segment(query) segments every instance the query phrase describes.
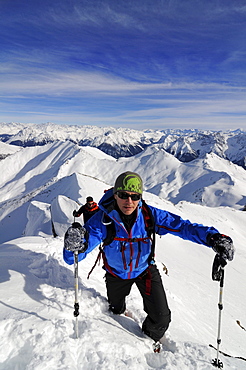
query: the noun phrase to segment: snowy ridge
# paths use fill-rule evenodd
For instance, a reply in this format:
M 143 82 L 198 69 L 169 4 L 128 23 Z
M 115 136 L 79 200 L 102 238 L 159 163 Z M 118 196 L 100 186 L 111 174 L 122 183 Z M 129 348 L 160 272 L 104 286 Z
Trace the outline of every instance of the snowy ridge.
M 12 145 L 29 146 L 42 145 L 59 140 L 64 141 L 69 140 L 82 146 L 90 146 L 98 148 L 104 152 L 116 158 L 133 156 L 141 152 L 146 148 L 153 144 L 157 144 L 183 162 L 188 162 L 198 158 L 203 158 L 206 153 L 215 153 L 220 157 L 246 168 L 246 132 L 241 130 L 229 131 L 221 132 L 223 131 L 196 130 L 192 129 L 188 130 L 171 129 L 161 130 L 137 130 L 122 128 L 104 127 L 90 126 L 56 125 L 51 123 L 43 124 L 0 123 L 0 140 Z
M 4 159 L 9 155 L 14 153 L 19 150 L 20 150 L 20 147 L 12 145 L 9 145 L 4 143 L 0 141 L 0 160 Z
M 145 317 L 139 293 L 135 286 L 127 300 L 127 308 L 134 314 L 134 318 L 108 314 L 103 268 L 97 266 L 88 281 L 87 275 L 95 261 L 98 251 L 93 251 L 79 266 L 79 338 L 75 340 L 73 311 L 74 299 L 74 268 L 65 264 L 62 257 L 63 234 L 73 220 L 72 211 L 84 203 L 87 196 L 92 195 L 97 202 L 105 190 L 112 186 L 116 175 L 127 169 L 138 171 L 144 177 L 145 187 L 144 198 L 149 204 L 178 214 L 185 219 L 213 226 L 232 237 L 236 248 L 236 258 L 226 266 L 223 301 L 221 350 L 234 356 L 246 357 L 245 332 L 237 323 L 237 319 L 246 327 L 245 296 L 242 290 L 246 283 L 245 267 L 246 257 L 245 247 L 246 243 L 245 213 L 235 207 L 236 202 L 244 201 L 245 182 L 243 169 L 213 154 L 189 163 L 183 163 L 156 145 L 148 148 L 134 157 L 115 159 L 95 148 L 78 146 L 70 142 L 54 142 L 43 146 L 20 149 L 0 162 L 1 177 L 0 182 L 0 307 L 1 311 L 0 326 L 1 339 L 0 348 L 0 370 L 63 369 L 76 370 L 129 369 L 133 370 L 158 369 L 174 370 L 211 369 L 211 360 L 216 357 L 216 351 L 209 347 L 210 343 L 216 346 L 219 285 L 211 280 L 211 270 L 214 254 L 211 249 L 168 235 L 161 238 L 157 237 L 156 262 L 162 276 L 172 314 L 172 321 L 160 354 L 153 354 L 151 340 L 142 334 L 140 326 Z M 225 369 L 246 370 L 246 361 L 220 356 Z M 193 203 L 194 192 L 205 195 L 210 207 L 205 206 L 203 202 Z M 176 200 L 176 205 L 168 200 L 166 194 Z M 211 205 L 220 198 L 219 208 Z M 165 264 L 168 274 L 162 269 Z
M 112 186 L 117 175 L 122 172 L 130 169 L 139 173 L 144 181 L 145 190 L 170 201 L 176 204 L 184 200 L 212 207 L 219 206 L 228 206 L 242 210 L 246 203 L 245 185 L 246 179 L 245 170 L 213 154 L 208 154 L 205 158 L 186 163 L 181 162 L 157 145 L 153 145 L 134 157 L 116 159 L 107 155 L 96 148 L 88 147 L 80 147 L 68 141 L 52 143 L 42 146 L 23 148 L 0 162 L 0 170 L 3 175 L 0 180 L 0 221 L 1 219 L 0 230 L 13 227 L 11 223 L 11 212 L 18 212 L 18 207 L 32 200 L 46 201 L 47 194 L 53 194 L 56 187 L 56 194 L 64 194 L 64 186 L 71 198 L 83 203 L 86 196 L 81 188 L 82 176 L 88 176 L 93 180 L 104 184 L 104 189 L 99 185 L 99 191 L 94 191 L 95 198 L 98 202 L 103 191 Z M 69 192 L 71 179 L 71 175 L 74 183 L 74 189 Z M 15 237 L 21 236 L 20 232 Z M 0 232 L 0 241 L 2 237 Z

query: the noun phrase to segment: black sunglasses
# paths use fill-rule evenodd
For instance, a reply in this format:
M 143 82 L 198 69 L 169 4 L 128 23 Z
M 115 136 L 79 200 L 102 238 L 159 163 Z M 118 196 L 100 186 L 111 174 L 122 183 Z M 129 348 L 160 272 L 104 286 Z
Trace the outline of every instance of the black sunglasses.
M 131 194 L 124 192 L 117 192 L 117 194 L 120 199 L 124 199 L 125 200 L 129 198 L 129 196 L 132 200 L 133 201 L 137 201 L 141 199 L 141 194 Z

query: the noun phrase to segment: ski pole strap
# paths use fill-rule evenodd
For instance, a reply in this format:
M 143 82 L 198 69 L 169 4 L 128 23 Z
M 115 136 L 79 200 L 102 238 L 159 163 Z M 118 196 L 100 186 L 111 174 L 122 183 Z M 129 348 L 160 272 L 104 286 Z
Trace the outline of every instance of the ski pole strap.
M 112 270 L 108 263 L 106 258 L 105 255 L 105 254 L 102 247 L 98 248 L 100 249 L 96 260 L 92 268 L 88 274 L 87 278 L 88 280 L 95 267 L 97 263 L 100 264 L 100 261 L 101 257 L 102 257 L 105 268 L 108 272 L 114 276 L 117 276 Z
M 97 264 L 97 263 L 100 264 L 101 257 L 103 252 L 104 251 L 100 248 L 98 255 L 94 264 L 87 276 L 87 278 L 88 280 L 90 276 Z

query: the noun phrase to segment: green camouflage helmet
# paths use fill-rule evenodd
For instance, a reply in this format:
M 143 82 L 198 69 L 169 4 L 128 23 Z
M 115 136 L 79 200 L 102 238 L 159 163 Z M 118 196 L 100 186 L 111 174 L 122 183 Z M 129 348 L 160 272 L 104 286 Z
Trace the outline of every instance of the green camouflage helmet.
M 142 194 L 143 190 L 143 186 L 141 177 L 136 173 L 128 171 L 119 175 L 115 182 L 114 189 L 114 193 L 118 192 L 119 191 L 127 191 Z

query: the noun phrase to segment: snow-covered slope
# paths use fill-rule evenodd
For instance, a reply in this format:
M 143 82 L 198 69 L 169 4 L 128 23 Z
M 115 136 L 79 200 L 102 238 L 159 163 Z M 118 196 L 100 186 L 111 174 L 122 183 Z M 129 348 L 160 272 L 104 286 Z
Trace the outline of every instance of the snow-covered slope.
M 170 236 L 157 239 L 156 260 L 162 276 L 172 314 L 172 322 L 166 336 L 166 341 L 160 354 L 153 354 L 151 347 L 153 342 L 142 334 L 140 326 L 145 316 L 140 295 L 134 286 L 127 300 L 127 307 L 134 315 L 134 319 L 109 314 L 107 307 L 104 276 L 101 266 L 97 266 L 88 281 L 87 275 L 96 260 L 97 251 L 92 252 L 85 261 L 79 262 L 79 338 L 75 339 L 74 326 L 74 279 L 73 266 L 66 265 L 62 260 L 63 236 L 53 238 L 47 227 L 47 218 L 39 216 L 45 213 L 44 207 L 36 203 L 29 206 L 27 229 L 35 236 L 27 236 L 9 241 L 0 245 L 0 267 L 1 321 L 0 370 L 61 369 L 79 370 L 90 369 L 130 369 L 134 370 L 157 369 L 177 370 L 212 369 L 211 360 L 216 357 L 216 351 L 209 347 L 210 342 L 216 346 L 218 311 L 219 284 L 211 280 L 211 267 L 214 255 L 213 250 Z M 235 259 L 226 266 L 223 301 L 224 309 L 222 315 L 221 350 L 237 357 L 246 357 L 245 332 L 237 323 L 238 319 L 244 327 L 246 322 L 245 306 L 246 300 L 242 288 L 246 283 L 246 276 L 244 272 L 246 257 L 245 247 L 246 237 L 244 216 L 243 212 L 223 207 L 211 209 L 199 205 L 183 202 L 175 206 L 150 193 L 145 193 L 146 200 L 152 205 L 167 209 L 193 221 L 215 226 L 222 232 L 227 232 L 234 240 L 237 251 Z M 70 216 L 75 202 L 64 196 L 58 196 L 51 216 L 62 225 L 66 224 L 62 215 L 67 215 L 67 224 Z M 225 369 L 246 370 L 246 362 L 239 359 L 225 357 L 219 354 Z M 88 177 L 84 182 L 85 188 L 90 186 L 92 180 Z M 163 269 L 163 264 L 167 269 L 167 275 Z M 14 222 L 18 223 L 17 215 Z

